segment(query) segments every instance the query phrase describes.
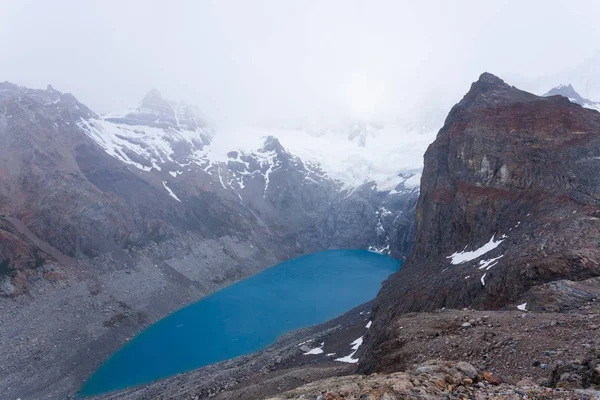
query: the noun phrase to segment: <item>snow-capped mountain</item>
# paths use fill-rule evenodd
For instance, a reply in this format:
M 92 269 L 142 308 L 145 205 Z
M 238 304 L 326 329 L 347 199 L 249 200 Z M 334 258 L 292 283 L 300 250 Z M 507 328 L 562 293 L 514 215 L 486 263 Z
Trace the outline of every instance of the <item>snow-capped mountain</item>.
M 571 102 L 576 103 L 584 107 L 600 111 L 600 102 L 595 102 L 582 97 L 579 93 L 577 93 L 571 84 L 565 85 L 561 84 L 547 92 L 542 96 L 548 97 L 546 96 L 560 95 L 568 98 Z
M 552 80 L 562 82 L 570 82 L 581 94 L 584 97 L 595 101 L 600 99 L 600 51 L 593 56 L 587 59 L 580 64 L 570 69 L 561 72 L 555 76 L 551 77 Z
M 319 166 L 327 176 L 339 182 L 345 190 L 351 190 L 363 184 L 371 183 L 379 191 L 388 192 L 401 189 L 418 187 L 422 168 L 423 155 L 428 145 L 435 136 L 435 131 L 390 124 L 389 126 L 380 126 L 361 138 L 367 138 L 364 142 L 358 144 L 356 139 L 362 136 L 356 136 L 351 140 L 352 126 L 348 125 L 346 130 L 334 130 L 326 127 L 322 130 L 278 127 L 246 126 L 227 131 L 221 131 L 216 135 L 207 152 L 208 157 L 215 160 L 225 160 L 230 144 L 235 140 L 239 148 L 249 152 L 262 146 L 262 138 L 270 136 L 276 137 L 286 149 L 303 160 Z
M 123 162 L 145 171 L 168 169 L 172 175 L 182 172 L 182 169 L 192 164 L 205 167 L 207 162 L 203 150 L 210 142 L 213 136 L 213 129 L 203 120 L 201 112 L 195 107 L 182 103 L 176 104 L 164 100 L 158 91 L 153 89 L 144 98 L 138 108 L 130 110 L 122 114 L 113 114 L 95 118 L 82 119 L 79 123 L 83 130 L 103 148 L 107 153 Z
M 412 231 L 411 213 L 416 201 L 421 170 L 422 156 L 432 134 L 407 134 L 372 123 L 351 122 L 338 129 L 314 130 L 251 127 L 245 126 L 232 131 L 216 131 L 197 107 L 168 101 L 156 90 L 151 90 L 137 107 L 121 114 L 93 115 L 78 120 L 77 125 L 110 156 L 141 173 L 146 174 L 176 202 L 185 202 L 199 190 L 212 192 L 240 202 L 240 206 L 249 209 L 267 226 L 285 226 L 296 240 L 295 248 L 314 250 L 349 246 L 370 248 L 402 255 L 410 246 L 410 237 L 398 231 Z M 348 209 L 355 209 L 351 215 L 347 214 Z
M 513 76 L 510 82 L 518 87 L 536 94 L 541 95 L 547 92 L 549 88 L 554 88 L 570 83 L 584 99 L 588 99 L 593 102 L 600 101 L 600 50 L 594 54 L 594 55 L 580 63 L 551 75 L 531 78 L 525 78 L 521 76 Z
M 219 132 L 218 136 L 198 107 L 166 101 L 157 90 L 152 90 L 144 98 L 138 107 L 121 114 L 112 114 L 81 119 L 78 123 L 88 136 L 95 140 L 107 153 L 121 161 L 144 171 L 166 171 L 173 177 L 198 168 L 210 175 L 216 175 L 224 188 L 239 191 L 244 189 L 246 180 L 258 171 L 250 171 L 249 164 L 244 168 L 237 164 L 247 162 L 244 158 L 261 159 L 260 163 L 263 177 L 270 169 L 271 157 L 261 151 L 267 137 L 275 137 L 292 153 L 304 161 L 303 166 L 315 172 L 307 174 L 307 179 L 315 179 L 315 175 L 330 178 L 340 183 L 343 189 L 352 190 L 361 185 L 371 183 L 377 185 L 374 190 L 391 192 L 418 187 L 422 165 L 422 154 L 435 135 L 433 131 L 408 130 L 400 126 L 385 127 L 381 124 L 357 121 L 342 125 L 336 129 L 310 130 L 243 126 L 232 131 Z M 237 154 L 238 159 L 231 159 L 231 154 Z M 231 165 L 225 173 L 223 166 Z M 224 181 L 223 174 L 228 176 Z

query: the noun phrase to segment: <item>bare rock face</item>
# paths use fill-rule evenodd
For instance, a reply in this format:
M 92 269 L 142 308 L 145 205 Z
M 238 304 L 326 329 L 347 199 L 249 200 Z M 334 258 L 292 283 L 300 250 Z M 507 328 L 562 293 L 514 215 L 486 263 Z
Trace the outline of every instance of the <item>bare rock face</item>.
M 417 212 L 417 229 L 414 251 L 400 271 L 388 280 L 377 298 L 374 327 L 366 338 L 364 370 L 377 370 L 377 362 L 371 355 L 391 338 L 385 324 L 401 313 L 448 308 L 472 307 L 482 309 L 497 309 L 516 302 L 531 289 L 546 283 L 563 279 L 578 281 L 600 275 L 600 173 L 600 113 L 582 107 L 561 96 L 539 97 L 510 86 L 491 74 L 484 73 L 459 103 L 453 107 L 435 141 L 427 150 Z

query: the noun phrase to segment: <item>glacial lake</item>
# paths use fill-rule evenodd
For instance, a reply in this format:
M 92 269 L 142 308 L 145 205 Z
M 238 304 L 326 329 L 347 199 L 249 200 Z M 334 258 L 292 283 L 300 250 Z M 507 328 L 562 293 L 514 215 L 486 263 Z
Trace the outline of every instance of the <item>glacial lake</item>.
M 359 305 L 375 298 L 384 280 L 400 268 L 400 261 L 387 256 L 363 250 L 331 250 L 304 256 L 281 263 L 214 293 L 160 320 L 143 331 L 110 357 L 85 383 L 79 396 L 91 396 L 146 383 L 204 366 L 261 350 L 273 343 L 284 333 L 330 320 Z

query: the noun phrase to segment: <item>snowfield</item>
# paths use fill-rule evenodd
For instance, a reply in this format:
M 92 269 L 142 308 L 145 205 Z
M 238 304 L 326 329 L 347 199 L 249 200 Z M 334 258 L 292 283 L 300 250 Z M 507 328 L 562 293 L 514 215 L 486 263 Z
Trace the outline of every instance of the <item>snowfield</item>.
M 199 168 L 211 175 L 221 175 L 221 170 L 231 159 L 232 150 L 238 152 L 238 162 L 240 154 L 253 155 L 262 159 L 261 164 L 268 166 L 265 178 L 268 184 L 270 172 L 278 167 L 274 155 L 262 151 L 267 137 L 275 137 L 289 153 L 301 159 L 305 165 L 315 165 L 330 178 L 340 182 L 343 190 L 350 191 L 366 183 L 373 183 L 373 190 L 395 193 L 419 187 L 425 150 L 435 138 L 438 124 L 429 124 L 436 129 L 396 122 L 386 125 L 343 118 L 334 123 L 325 123 L 317 127 L 290 123 L 275 127 L 271 125 L 245 125 L 215 129 L 204 122 L 204 115 L 193 107 L 168 102 L 160 97 L 158 91 L 151 91 L 144 99 L 139 107 L 120 114 L 115 113 L 88 120 L 83 119 L 78 123 L 79 127 L 111 156 L 138 169 L 145 171 L 164 171 L 174 177 L 184 174 L 192 168 Z M 239 177 L 238 187 L 244 188 L 243 178 Z M 222 186 L 227 189 L 229 185 L 221 180 Z
M 284 148 L 305 162 L 310 162 L 320 165 L 329 177 L 341 181 L 345 189 L 351 189 L 373 180 L 380 191 L 391 191 L 403 181 L 406 188 L 419 187 L 423 161 L 423 155 L 428 145 L 434 140 L 436 132 L 430 131 L 409 130 L 398 126 L 382 129 L 366 139 L 364 147 L 358 144 L 342 132 L 328 132 L 318 135 L 304 130 L 251 127 L 243 127 L 218 132 L 207 149 L 206 156 L 212 162 L 226 161 L 228 152 L 234 149 L 252 153 L 263 146 L 265 137 L 272 136 L 278 139 Z

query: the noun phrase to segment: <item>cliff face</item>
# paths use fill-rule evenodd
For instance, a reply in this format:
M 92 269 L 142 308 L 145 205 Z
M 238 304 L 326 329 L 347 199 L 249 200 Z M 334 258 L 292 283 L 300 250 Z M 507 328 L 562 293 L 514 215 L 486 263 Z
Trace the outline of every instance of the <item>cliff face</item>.
M 384 354 L 394 348 L 394 318 L 402 313 L 446 308 L 498 309 L 525 298 L 530 300 L 529 309 L 544 309 L 544 303 L 531 296 L 529 290 L 544 283 L 562 279 L 581 280 L 600 274 L 600 113 L 583 108 L 561 96 L 539 97 L 511 87 L 495 76 L 484 73 L 465 96 L 450 112 L 434 143 L 427 150 L 417 210 L 417 229 L 414 251 L 400 271 L 386 282 L 377 298 L 373 326 L 366 339 L 362 369 L 368 372 L 382 368 Z

